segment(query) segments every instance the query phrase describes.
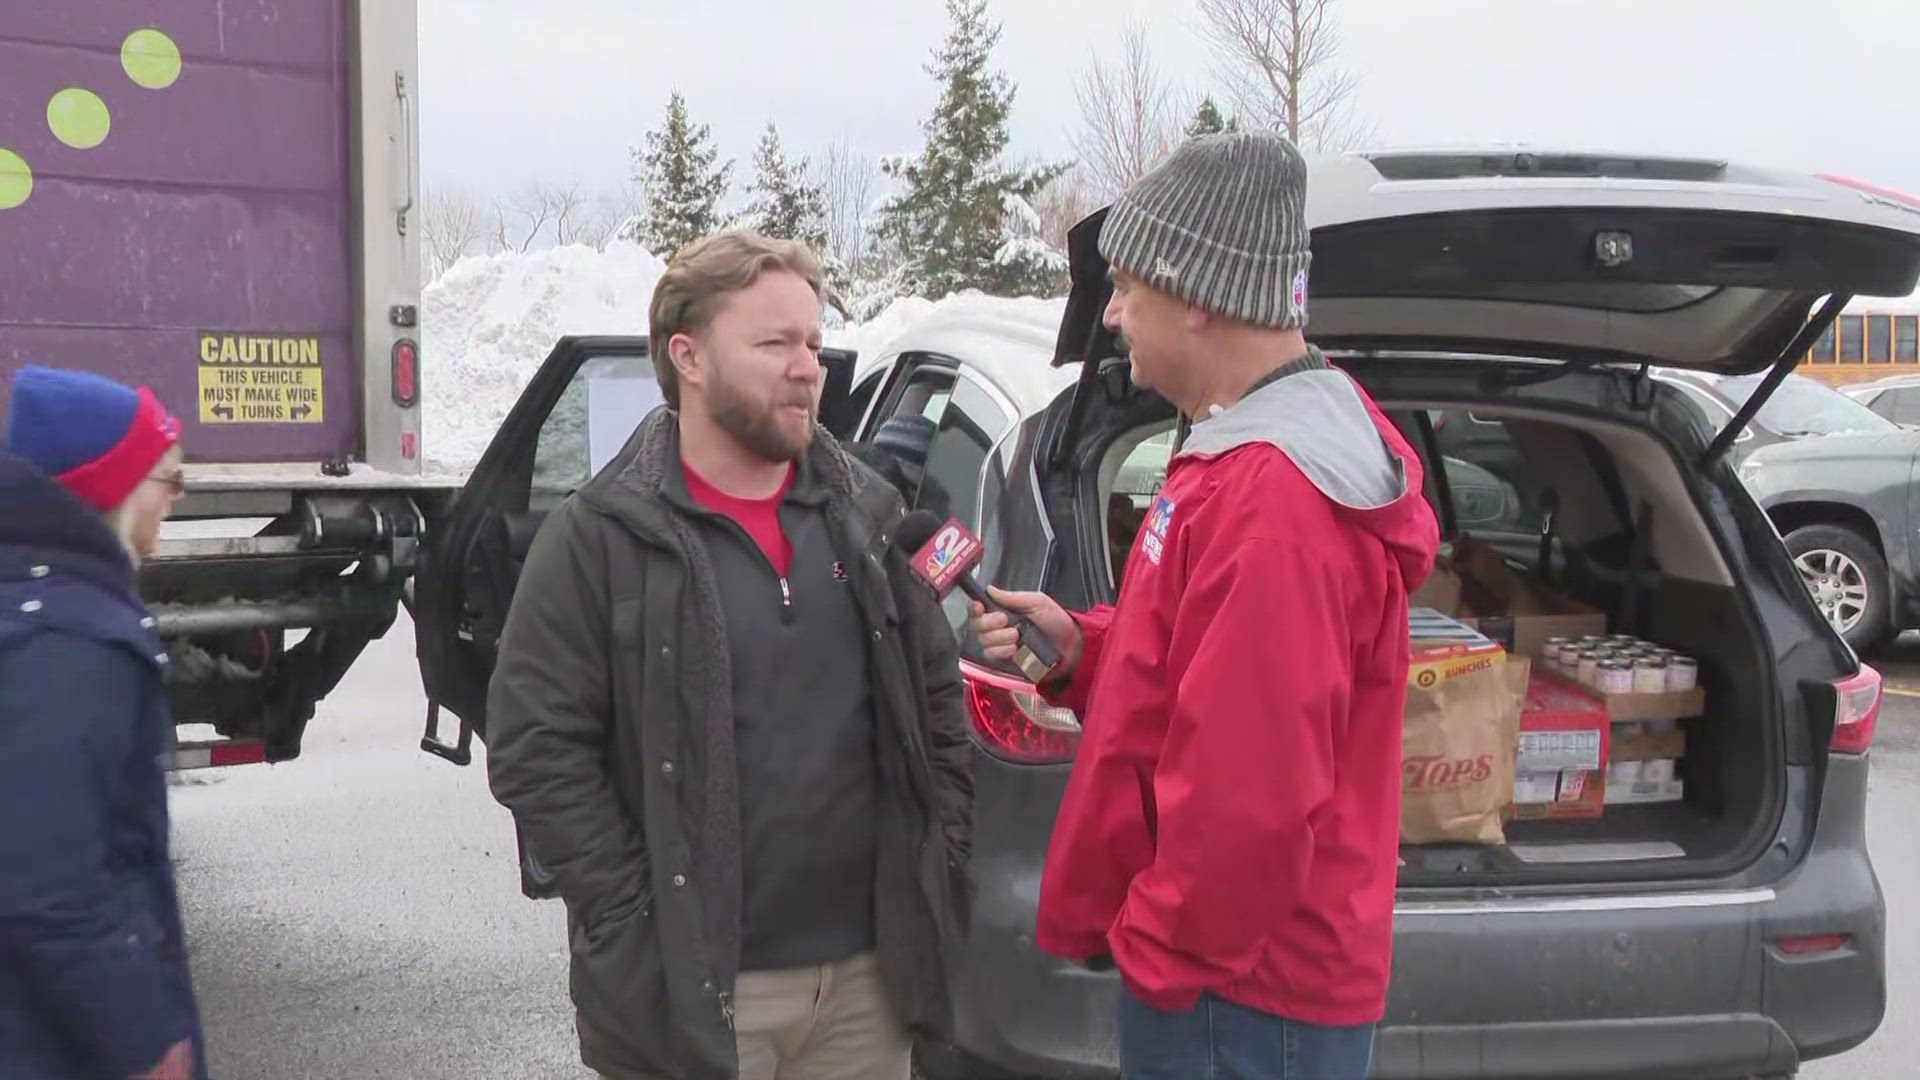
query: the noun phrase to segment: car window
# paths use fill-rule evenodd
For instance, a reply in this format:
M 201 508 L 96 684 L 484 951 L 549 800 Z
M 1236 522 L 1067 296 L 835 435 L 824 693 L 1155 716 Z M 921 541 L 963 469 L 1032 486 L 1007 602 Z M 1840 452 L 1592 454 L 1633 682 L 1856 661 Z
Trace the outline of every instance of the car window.
M 1755 414 L 1756 421 L 1765 428 L 1789 437 L 1819 436 L 1852 433 L 1877 433 L 1893 430 L 1892 423 L 1860 403 L 1817 381 L 1798 375 L 1789 375 Z M 1716 382 L 1716 389 L 1729 400 L 1744 404 L 1760 383 L 1763 375 L 1727 377 Z
M 644 357 L 615 356 L 592 358 L 581 365 L 542 426 L 535 447 L 529 509 L 535 511 L 552 510 L 594 475 L 624 446 L 641 420 L 664 401 L 650 360 Z
M 878 389 L 883 382 L 888 371 L 888 365 L 883 364 L 858 381 L 849 395 L 848 415 L 852 417 L 855 429 L 859 428 L 859 420 L 864 418 Z
M 1722 427 L 1733 418 L 1733 410 L 1722 401 L 1695 384 L 1683 380 L 1675 379 L 1669 383 L 1695 403 L 1704 413 L 1709 423 L 1717 429 Z M 1752 439 L 1753 433 L 1750 425 L 1743 428 L 1736 438 L 1736 442 Z
M 1454 526 L 1464 533 L 1535 534 L 1543 521 L 1538 499 L 1542 486 L 1525 455 L 1515 444 L 1506 423 L 1498 419 L 1470 415 L 1463 410 L 1443 410 L 1436 420 L 1436 437 L 1453 509 Z
M 1858 315 L 1841 315 L 1838 320 L 1838 360 L 1842 363 L 1858 363 L 1864 361 L 1864 336 L 1863 317 Z
M 1112 487 L 1106 497 L 1106 524 L 1110 577 L 1116 593 L 1123 577 L 1123 571 L 1134 541 L 1154 498 L 1165 483 L 1176 433 L 1173 427 L 1144 439 L 1130 451 L 1117 470 Z
M 1888 315 L 1868 316 L 1867 323 L 1867 358 L 1870 363 L 1883 364 L 1892 362 L 1893 345 L 1892 320 Z
M 1920 426 L 1920 387 L 1903 387 L 1890 390 L 1882 395 L 1880 399 L 1892 402 L 1887 411 L 1880 413 L 1896 423 L 1904 425 Z
M 978 534 L 984 534 L 980 504 L 983 468 L 993 447 L 1016 419 L 973 378 L 964 374 L 954 381 L 942 408 L 926 460 L 924 478 L 916 500 L 916 508 L 928 510 L 942 518 L 955 518 Z M 967 620 L 967 597 L 957 588 L 942 602 L 951 626 L 959 634 Z

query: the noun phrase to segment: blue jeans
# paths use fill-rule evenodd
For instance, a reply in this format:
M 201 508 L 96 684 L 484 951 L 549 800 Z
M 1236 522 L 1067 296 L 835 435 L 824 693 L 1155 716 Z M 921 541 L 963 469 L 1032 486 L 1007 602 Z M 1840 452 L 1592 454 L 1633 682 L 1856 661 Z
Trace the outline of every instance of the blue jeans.
M 1123 990 L 1118 1019 L 1119 1054 L 1123 1080 L 1365 1080 L 1371 1064 L 1375 1025 L 1325 1028 L 1251 1010 L 1207 993 L 1186 1013 L 1166 1013 L 1145 1004 Z

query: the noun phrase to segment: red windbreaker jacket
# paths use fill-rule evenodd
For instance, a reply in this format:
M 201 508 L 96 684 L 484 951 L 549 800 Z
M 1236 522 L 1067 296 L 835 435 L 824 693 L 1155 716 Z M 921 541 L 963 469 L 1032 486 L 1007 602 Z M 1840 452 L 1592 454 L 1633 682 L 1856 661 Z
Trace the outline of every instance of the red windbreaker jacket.
M 1038 941 L 1049 953 L 1077 960 L 1110 953 L 1128 988 L 1145 1003 L 1184 1012 L 1204 990 L 1257 1010 L 1319 1025 L 1361 1025 L 1381 1019 L 1390 966 L 1400 804 L 1401 730 L 1408 662 L 1408 596 L 1431 570 L 1439 537 L 1416 454 L 1353 381 L 1340 370 L 1320 368 L 1281 376 L 1191 430 L 1134 544 L 1116 605 L 1077 615 L 1086 645 L 1071 685 L 1049 689 L 1083 718 L 1084 734 L 1050 845 L 1039 906 Z

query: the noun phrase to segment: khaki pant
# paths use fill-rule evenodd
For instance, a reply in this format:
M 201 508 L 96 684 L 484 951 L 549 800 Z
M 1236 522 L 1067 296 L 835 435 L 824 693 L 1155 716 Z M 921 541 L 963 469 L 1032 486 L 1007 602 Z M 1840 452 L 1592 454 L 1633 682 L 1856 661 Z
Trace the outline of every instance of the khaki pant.
M 911 1080 L 911 1039 L 887 994 L 874 953 L 866 953 L 840 962 L 787 970 L 744 972 L 737 977 L 734 997 L 735 1027 L 742 1080 Z

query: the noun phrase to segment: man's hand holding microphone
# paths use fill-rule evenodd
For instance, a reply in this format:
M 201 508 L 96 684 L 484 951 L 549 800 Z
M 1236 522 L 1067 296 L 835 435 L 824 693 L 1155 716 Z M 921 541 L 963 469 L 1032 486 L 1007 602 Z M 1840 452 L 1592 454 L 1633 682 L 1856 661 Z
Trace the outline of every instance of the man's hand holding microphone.
M 990 587 L 982 588 L 971 575 L 985 550 L 981 541 L 956 520 L 942 521 L 929 511 L 917 510 L 907 515 L 896 529 L 896 544 L 908 557 L 912 567 L 942 598 L 957 586 L 970 597 L 971 623 L 989 661 L 1014 663 L 1034 683 L 1069 677 L 1077 666 L 1082 650 L 1082 633 L 1067 612 L 1048 596 L 1037 592 L 1009 592 Z
M 1009 592 L 988 585 L 984 592 L 995 607 L 991 608 L 976 599 L 970 603 L 971 624 L 987 659 L 997 662 L 1013 661 L 1021 646 L 1022 622 L 1043 634 L 1058 647 L 1060 659 L 1040 681 L 1070 678 L 1077 666 L 1082 650 L 1082 636 L 1078 626 L 1064 608 L 1046 594 L 1038 592 Z

